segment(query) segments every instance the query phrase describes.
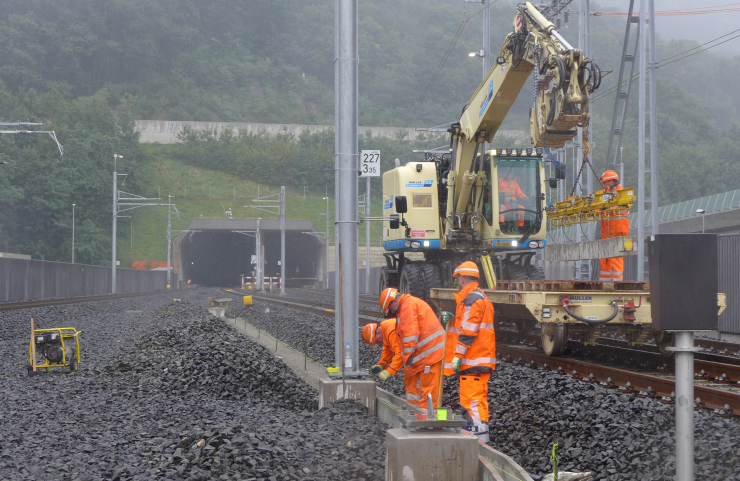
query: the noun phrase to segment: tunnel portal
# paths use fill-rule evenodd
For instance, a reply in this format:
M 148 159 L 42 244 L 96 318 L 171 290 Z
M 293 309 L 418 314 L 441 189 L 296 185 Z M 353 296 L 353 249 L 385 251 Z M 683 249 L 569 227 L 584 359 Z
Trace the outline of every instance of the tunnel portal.
M 191 279 L 192 285 L 212 287 L 233 287 L 241 285 L 241 276 L 256 276 L 256 264 L 252 264 L 256 249 L 256 235 L 258 219 L 213 219 L 199 218 L 193 220 L 175 241 L 175 262 L 181 285 Z M 309 220 L 286 219 L 285 238 L 285 265 L 286 287 L 298 287 L 313 284 L 323 277 L 325 263 L 325 249 L 324 240 L 308 233 L 317 231 Z M 260 219 L 259 224 L 261 243 L 264 250 L 264 277 L 280 277 L 281 237 L 279 220 Z

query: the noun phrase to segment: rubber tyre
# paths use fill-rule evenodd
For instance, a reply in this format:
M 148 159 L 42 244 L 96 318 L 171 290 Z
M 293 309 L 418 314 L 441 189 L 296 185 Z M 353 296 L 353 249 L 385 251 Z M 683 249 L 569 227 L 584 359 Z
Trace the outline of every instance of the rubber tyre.
M 76 357 L 77 356 L 73 356 L 70 362 L 69 366 L 69 370 L 70 372 L 74 372 L 78 370 L 79 369 L 78 364 Z
M 529 280 L 529 275 L 525 266 L 514 264 L 505 264 L 503 271 L 505 280 Z
M 441 288 L 443 284 L 440 273 L 438 267 L 434 264 L 426 263 L 421 266 L 424 278 L 425 300 L 428 299 L 429 293 L 429 289 L 436 288 Z
M 410 294 L 415 297 L 424 299 L 425 284 L 424 283 L 424 275 L 422 269 L 418 266 L 414 264 L 406 264 L 403 268 L 400 276 L 398 289 L 401 294 Z
M 382 267 L 381 269 L 379 281 L 379 294 L 385 289 L 389 287 L 397 288 L 398 284 L 396 276 L 387 272 L 387 267 Z
M 526 265 L 525 269 L 530 280 L 545 280 L 545 275 L 544 270 L 540 267 L 533 265 Z

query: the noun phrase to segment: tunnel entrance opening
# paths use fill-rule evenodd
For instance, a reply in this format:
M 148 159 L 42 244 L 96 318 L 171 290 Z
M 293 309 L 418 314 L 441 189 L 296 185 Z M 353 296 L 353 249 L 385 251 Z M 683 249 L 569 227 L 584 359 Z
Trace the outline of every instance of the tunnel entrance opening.
M 175 262 L 180 274 L 180 281 L 186 284 L 189 279 L 192 286 L 223 287 L 240 286 L 242 276 L 256 276 L 256 239 L 257 219 L 199 219 L 192 220 L 186 230 L 179 235 L 175 242 Z M 286 287 L 300 287 L 318 283 L 323 275 L 325 249 L 323 240 L 304 232 L 317 232 L 309 220 L 286 220 L 285 271 Z M 260 219 L 260 236 L 263 249 L 264 277 L 280 277 L 281 239 L 279 220 Z

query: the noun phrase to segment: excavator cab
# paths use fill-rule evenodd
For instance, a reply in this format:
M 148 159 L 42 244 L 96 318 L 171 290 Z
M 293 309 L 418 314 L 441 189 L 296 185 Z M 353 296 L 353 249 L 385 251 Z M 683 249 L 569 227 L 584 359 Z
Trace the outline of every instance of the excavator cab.
M 533 226 L 541 220 L 536 209 L 536 201 L 540 192 L 537 176 L 538 164 L 537 159 L 497 158 L 496 162 L 497 186 L 499 202 L 498 218 L 496 221 L 502 234 L 509 235 L 522 235 L 531 230 Z M 493 219 L 487 219 L 490 225 L 494 224 Z

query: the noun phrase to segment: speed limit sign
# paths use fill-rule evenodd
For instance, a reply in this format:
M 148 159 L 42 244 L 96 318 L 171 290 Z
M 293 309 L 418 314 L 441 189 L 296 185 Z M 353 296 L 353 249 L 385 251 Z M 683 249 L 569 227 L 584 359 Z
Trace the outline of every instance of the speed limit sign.
M 360 158 L 360 177 L 380 177 L 380 154 L 379 150 L 362 150 Z

